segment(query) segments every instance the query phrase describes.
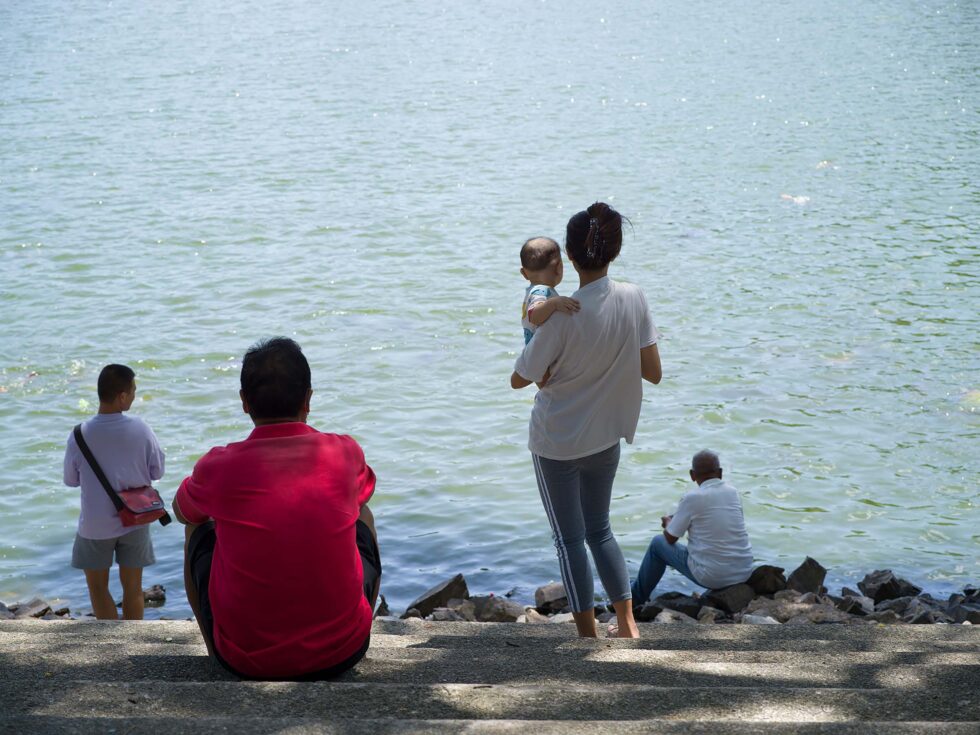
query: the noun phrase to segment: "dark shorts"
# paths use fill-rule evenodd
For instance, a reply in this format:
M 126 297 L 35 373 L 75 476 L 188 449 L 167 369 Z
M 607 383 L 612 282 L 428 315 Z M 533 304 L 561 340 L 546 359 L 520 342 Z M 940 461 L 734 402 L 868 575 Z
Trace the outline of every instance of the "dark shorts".
M 214 645 L 213 631 L 214 621 L 210 603 L 208 589 L 212 560 L 216 539 L 214 522 L 210 521 L 198 527 L 192 534 L 188 544 L 187 556 L 191 573 L 191 580 L 197 591 L 200 609 L 201 625 L 210 647 L 219 663 L 232 674 L 243 679 L 257 678 L 238 673 L 221 656 Z M 379 548 L 370 530 L 366 524 L 359 520 L 356 523 L 356 543 L 361 558 L 364 580 L 363 586 L 365 597 L 370 601 L 382 571 Z M 360 649 L 347 659 L 331 667 L 288 679 L 295 681 L 311 681 L 333 678 L 354 667 L 367 652 L 370 642 L 370 634 Z

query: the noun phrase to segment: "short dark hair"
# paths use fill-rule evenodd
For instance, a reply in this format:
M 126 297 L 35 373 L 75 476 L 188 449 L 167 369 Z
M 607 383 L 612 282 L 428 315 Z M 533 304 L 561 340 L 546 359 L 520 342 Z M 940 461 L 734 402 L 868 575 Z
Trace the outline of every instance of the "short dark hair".
M 585 210 L 577 213 L 567 222 L 565 249 L 570 259 L 582 270 L 601 270 L 619 255 L 622 243 L 622 221 L 630 222 L 605 203 L 596 202 Z
M 290 418 L 299 415 L 311 387 L 311 373 L 309 364 L 300 347 L 294 340 L 284 337 L 276 337 L 261 340 L 250 347 L 243 357 L 241 373 L 241 389 L 249 408 L 250 416 L 254 419 Z
M 520 257 L 522 267 L 530 271 L 538 271 L 543 269 L 556 259 L 560 258 L 560 248 L 558 243 L 551 238 L 541 236 L 528 239 L 521 248 Z
M 116 364 L 109 364 L 102 369 L 98 378 L 97 389 L 99 400 L 107 403 L 116 399 L 119 394 L 127 392 L 131 389 L 135 376 L 134 371 L 126 365 Z
M 721 467 L 719 458 L 717 454 L 704 448 L 692 457 L 691 470 L 697 478 L 705 479 L 718 475 L 721 471 Z

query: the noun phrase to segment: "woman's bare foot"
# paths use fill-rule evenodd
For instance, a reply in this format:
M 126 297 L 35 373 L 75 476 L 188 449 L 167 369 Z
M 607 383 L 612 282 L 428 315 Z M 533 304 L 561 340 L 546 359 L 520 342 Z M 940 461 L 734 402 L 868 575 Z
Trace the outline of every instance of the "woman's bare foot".
M 639 632 L 633 615 L 632 602 L 631 598 L 618 602 L 614 602 L 613 605 L 616 615 L 617 629 L 615 633 L 615 637 L 633 639 L 639 638 Z

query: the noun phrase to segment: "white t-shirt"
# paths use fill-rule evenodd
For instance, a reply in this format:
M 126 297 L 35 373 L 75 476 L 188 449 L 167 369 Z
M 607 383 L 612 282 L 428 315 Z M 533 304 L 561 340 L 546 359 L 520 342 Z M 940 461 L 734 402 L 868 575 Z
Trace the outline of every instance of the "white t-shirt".
M 162 477 L 164 472 L 164 455 L 152 430 L 142 420 L 119 413 L 97 415 L 82 424 L 83 437 L 113 489 L 118 490 L 145 486 Z M 72 433 L 68 437 L 63 470 L 64 483 L 71 487 L 81 486 L 81 509 L 78 526 L 78 535 L 88 539 L 100 539 L 115 538 L 141 528 L 137 526 L 124 527 L 112 502 L 79 448 Z
M 616 282 L 604 277 L 574 292 L 572 296 L 580 302 L 581 310 L 574 314 L 555 313 L 537 329 L 515 364 L 515 371 L 525 379 L 540 382 L 550 367 L 551 376 L 546 386 L 536 394 L 530 422 L 529 448 L 534 455 L 557 460 L 571 460 L 597 453 L 617 444 L 622 437 L 631 444 L 638 422 L 642 396 L 640 350 L 657 342 L 660 335 L 651 319 L 645 298 L 640 288 L 632 284 Z
M 750 576 L 753 566 L 752 551 L 745 525 L 742 506 L 737 490 L 720 479 L 709 479 L 690 490 L 683 496 L 673 517 L 666 529 L 671 535 L 679 538 L 688 533 L 688 567 L 701 585 L 711 589 L 717 589 L 744 582 Z

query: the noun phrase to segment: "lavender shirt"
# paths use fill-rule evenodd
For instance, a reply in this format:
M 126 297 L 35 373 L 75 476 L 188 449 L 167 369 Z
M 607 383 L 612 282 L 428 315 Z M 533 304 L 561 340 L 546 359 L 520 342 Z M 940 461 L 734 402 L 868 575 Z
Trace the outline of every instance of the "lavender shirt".
M 114 490 L 146 486 L 164 475 L 164 455 L 152 430 L 141 419 L 117 413 L 97 415 L 82 424 L 82 432 L 85 440 Z M 83 538 L 92 539 L 115 538 L 140 528 L 123 526 L 114 506 L 80 450 L 72 433 L 68 439 L 64 462 L 64 483 L 71 487 L 81 487 L 81 509 L 77 533 Z

